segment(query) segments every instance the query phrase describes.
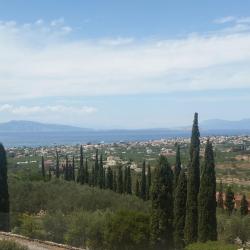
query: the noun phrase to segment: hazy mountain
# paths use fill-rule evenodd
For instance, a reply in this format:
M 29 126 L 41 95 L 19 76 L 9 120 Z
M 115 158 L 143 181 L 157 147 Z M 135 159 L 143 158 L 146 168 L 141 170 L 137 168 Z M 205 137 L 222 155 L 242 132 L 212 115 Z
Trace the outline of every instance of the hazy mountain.
M 207 120 L 200 123 L 200 125 L 201 129 L 206 130 L 245 130 L 250 130 L 250 119 L 244 119 L 237 121 L 231 121 L 219 119 L 210 119 L 212 120 Z
M 86 131 L 91 129 L 88 129 L 77 127 L 65 125 L 53 124 L 47 124 L 38 122 L 28 121 L 18 120 L 15 120 L 4 123 L 0 123 L 0 132 L 61 132 L 80 131 Z

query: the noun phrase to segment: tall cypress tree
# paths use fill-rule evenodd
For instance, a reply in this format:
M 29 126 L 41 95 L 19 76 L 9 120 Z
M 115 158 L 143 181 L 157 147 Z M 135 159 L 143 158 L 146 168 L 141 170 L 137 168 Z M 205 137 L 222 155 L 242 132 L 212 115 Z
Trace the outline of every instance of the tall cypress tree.
M 213 241 L 217 240 L 217 232 L 216 209 L 216 184 L 215 167 L 213 150 L 212 143 L 208 140 L 206 144 L 205 153 L 205 160 L 201 176 L 200 188 L 198 198 L 198 215 L 199 213 L 198 222 L 198 237 L 199 241 L 204 242 L 209 241 Z
M 178 178 L 181 171 L 181 162 L 180 151 L 180 147 L 181 146 L 177 145 L 176 150 L 176 159 L 174 171 L 174 186 L 176 189 L 178 182 Z
M 78 175 L 77 180 L 82 186 L 85 182 L 85 173 L 84 164 L 83 149 L 82 144 L 80 147 L 80 165 L 78 171 Z
M 66 156 L 66 161 L 64 175 L 64 180 L 68 181 L 70 179 L 69 176 L 70 175 L 69 171 L 70 173 L 69 169 L 68 156 Z
M 198 114 L 195 112 L 191 138 L 190 151 L 190 163 L 188 167 L 187 186 L 187 196 L 186 213 L 184 233 L 185 240 L 186 244 L 192 243 L 197 241 L 198 235 L 198 195 L 200 183 L 200 140 L 199 138 L 200 136 L 198 124 Z
M 240 206 L 240 210 L 241 216 L 246 216 L 248 213 L 248 202 L 246 198 L 246 197 L 245 193 L 242 197 Z
M 174 228 L 174 241 L 175 249 L 183 249 L 184 245 L 184 236 L 185 216 L 186 208 L 187 188 L 187 180 L 186 175 L 184 169 L 182 169 L 179 176 L 177 185 L 175 189 L 174 210 L 174 220 L 173 224 Z
M 117 192 L 119 193 L 123 193 L 124 189 L 123 191 L 123 176 L 122 167 L 120 166 L 118 167 L 118 171 L 117 186 Z
M 144 200 L 146 200 L 146 194 L 147 190 L 146 183 L 146 164 L 144 159 L 142 167 L 141 180 L 141 188 L 140 197 Z
M 59 160 L 59 155 L 57 151 L 56 154 L 56 178 L 59 178 L 60 176 L 59 163 L 60 165 Z
M 98 149 L 96 149 L 95 164 L 94 169 L 93 184 L 95 187 L 98 183 L 99 172 L 99 168 L 98 153 Z
M 4 148 L 2 144 L 0 144 L 0 231 L 9 231 L 9 209 L 10 211 L 9 202 L 8 182 L 7 180 L 8 176 L 7 175 L 7 162 L 6 153 Z
M 72 180 L 75 181 L 75 159 L 73 155 L 72 164 Z
M 87 157 L 85 161 L 85 166 L 84 171 L 85 169 L 84 173 L 85 172 L 84 176 L 85 176 L 84 180 L 87 185 L 89 182 L 89 175 L 88 166 L 88 162 Z
M 127 171 L 128 170 L 127 166 L 125 166 L 124 171 L 124 180 L 123 185 L 124 185 L 123 189 L 126 194 L 127 191 L 127 178 L 128 180 Z
M 98 172 L 98 182 L 99 188 L 102 188 L 100 189 L 104 188 L 105 181 L 104 180 L 104 176 L 105 178 L 104 173 L 103 160 L 102 153 L 100 156 L 100 162 Z
M 136 182 L 135 195 L 138 197 L 140 197 L 140 184 L 138 179 L 137 177 Z
M 114 170 L 113 173 L 113 191 L 116 192 L 117 192 L 117 177 L 116 170 Z
M 113 190 L 113 173 L 111 167 L 108 167 L 107 171 L 106 180 L 106 187 L 111 190 Z
M 41 167 L 42 175 L 44 182 L 46 177 L 45 171 L 45 168 L 44 157 L 42 155 Z
M 234 193 L 229 185 L 226 191 L 225 200 L 225 207 L 229 215 L 231 215 L 234 210 L 235 200 Z
M 150 199 L 150 195 L 151 183 L 151 169 L 150 164 L 148 164 L 147 169 L 147 183 L 146 187 L 147 185 L 146 199 L 148 200 Z
M 223 210 L 224 208 L 223 193 L 223 185 L 221 180 L 220 182 L 218 195 L 217 202 L 217 207 Z
M 152 189 L 152 203 L 151 226 L 151 241 L 153 245 L 156 249 L 171 249 L 173 245 L 173 173 L 169 164 L 166 157 L 160 156 L 159 162 L 159 166 L 156 170 L 155 176 Z
M 126 190 L 127 194 L 132 194 L 132 183 L 131 174 L 131 170 L 130 166 L 128 166 L 127 171 L 127 181 Z

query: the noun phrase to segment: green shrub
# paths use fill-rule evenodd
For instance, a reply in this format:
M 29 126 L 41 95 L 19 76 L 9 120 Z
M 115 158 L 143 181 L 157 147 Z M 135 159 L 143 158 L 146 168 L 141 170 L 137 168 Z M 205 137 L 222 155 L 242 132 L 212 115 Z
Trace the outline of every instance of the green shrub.
M 28 248 L 26 247 L 22 246 L 19 244 L 13 241 L 7 240 L 0 240 L 0 249 L 7 250 L 28 250 Z
M 216 241 L 214 242 L 200 243 L 196 243 L 189 245 L 184 249 L 189 250 L 234 250 L 238 249 L 237 246 L 233 245 L 229 245 L 222 242 L 218 242 Z
M 104 212 L 100 211 L 91 212 L 85 211 L 79 211 L 75 212 L 68 216 L 67 220 L 68 222 L 68 227 L 67 231 L 65 235 L 65 240 L 68 244 L 80 247 L 84 247 L 88 246 L 91 249 L 103 249 L 104 234 L 103 234 L 107 223 L 107 219 L 111 216 L 109 211 Z
M 70 213 L 74 210 L 81 210 L 92 211 L 109 209 L 115 211 L 123 209 L 130 210 L 149 211 L 150 206 L 150 202 L 144 202 L 140 199 L 131 195 L 121 195 L 109 190 L 102 190 L 98 188 L 93 188 L 86 185 L 79 185 L 75 183 L 61 180 L 52 180 L 51 182 L 35 181 L 24 181 L 12 179 L 9 186 L 11 209 L 12 213 L 32 213 L 30 214 L 38 213 L 41 209 L 50 212 L 58 211 L 59 210 L 64 214 Z
M 115 214 L 109 218 L 105 232 L 105 241 L 106 249 L 115 250 L 133 250 L 148 249 L 149 245 L 150 229 L 149 230 L 150 219 L 149 215 L 141 212 L 129 211 L 120 211 Z

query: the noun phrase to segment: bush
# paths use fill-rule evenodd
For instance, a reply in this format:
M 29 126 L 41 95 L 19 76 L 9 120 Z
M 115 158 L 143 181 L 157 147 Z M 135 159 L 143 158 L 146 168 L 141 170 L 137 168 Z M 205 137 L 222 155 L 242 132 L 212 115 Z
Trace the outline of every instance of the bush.
M 19 234 L 23 235 L 27 237 L 38 239 L 45 239 L 45 233 L 42 226 L 41 219 L 36 217 L 25 214 L 24 214 L 19 217 L 19 226 L 14 228 L 13 232 Z
M 104 212 L 98 211 L 93 212 L 83 211 L 75 212 L 68 216 L 67 221 L 68 219 L 68 227 L 67 231 L 65 235 L 65 239 L 68 244 L 80 247 L 84 247 L 88 246 L 91 249 L 103 249 L 103 245 L 104 237 L 103 233 L 105 229 L 110 213 L 109 211 Z
M 189 245 L 184 249 L 189 250 L 234 250 L 238 249 L 237 246 L 231 245 L 226 244 L 222 242 L 218 242 L 216 241 L 214 242 L 200 243 L 196 243 Z
M 150 219 L 149 215 L 141 212 L 129 211 L 120 211 L 109 218 L 105 232 L 105 244 L 107 249 L 114 250 L 131 250 L 148 249 L 149 245 L 150 229 L 149 230 Z
M 130 210 L 149 211 L 150 206 L 149 202 L 144 202 L 140 199 L 131 195 L 121 195 L 109 190 L 102 190 L 98 188 L 93 188 L 86 185 L 79 185 L 75 183 L 61 180 L 52 180 L 51 182 L 35 181 L 32 182 L 28 181 L 23 181 L 12 179 L 9 186 L 11 209 L 12 213 L 26 213 L 35 214 L 43 210 L 54 213 L 54 211 L 60 211 L 64 214 L 70 213 L 74 210 L 81 210 L 92 211 L 109 209 L 115 211 L 123 209 Z
M 228 215 L 221 215 L 219 216 L 218 217 L 218 229 L 219 239 L 223 240 L 228 243 L 234 243 L 236 239 L 240 240 L 243 245 L 245 242 L 250 240 L 250 215 L 242 217 L 238 215 L 226 216 Z
M 17 243 L 13 241 L 5 240 L 0 240 L 0 249 L 9 250 L 28 250 L 28 248 L 20 245 L 20 244 Z

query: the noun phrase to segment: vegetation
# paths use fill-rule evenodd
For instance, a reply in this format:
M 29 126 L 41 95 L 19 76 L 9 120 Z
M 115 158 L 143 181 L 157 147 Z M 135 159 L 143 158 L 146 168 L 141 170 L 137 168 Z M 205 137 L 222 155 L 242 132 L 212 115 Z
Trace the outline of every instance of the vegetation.
M 197 241 L 198 233 L 198 197 L 200 181 L 200 136 L 198 124 L 198 115 L 199 114 L 195 113 L 192 131 L 191 141 L 190 148 L 190 163 L 188 167 L 187 190 L 187 197 L 186 210 L 185 225 L 184 234 L 186 245 Z
M 6 153 L 4 148 L 2 144 L 0 144 L 0 230 L 3 231 L 9 231 L 9 205 L 9 195 L 7 179 L 7 164 Z
M 222 242 L 209 242 L 205 243 L 195 243 L 190 245 L 185 248 L 187 250 L 219 250 L 237 250 L 237 247 L 235 245 L 227 244 L 226 244 Z
M 0 240 L 0 249 L 9 250 L 28 250 L 28 248 L 24 246 L 22 246 L 19 244 L 13 241 L 5 240 Z
M 217 232 L 216 209 L 216 187 L 215 166 L 212 145 L 208 139 L 206 146 L 205 153 L 205 160 L 201 176 L 200 188 L 198 198 L 198 215 L 199 213 L 198 222 L 198 237 L 199 241 L 204 242 L 209 241 L 209 240 L 213 241 L 217 240 Z
M 177 144 L 176 150 L 175 161 L 171 163 L 164 155 L 160 155 L 156 164 L 151 167 L 149 162 L 143 161 L 141 171 L 133 170 L 131 161 L 115 166 L 104 167 L 104 152 L 96 150 L 90 159 L 81 146 L 78 154 L 59 155 L 56 151 L 55 158 L 55 165 L 46 169 L 45 159 L 43 158 L 39 169 L 34 166 L 19 169 L 12 168 L 7 182 L 6 154 L 3 145 L 0 149 L 0 167 L 1 187 L 0 192 L 2 196 L 0 209 L 7 208 L 4 213 L 9 215 L 9 208 L 8 191 L 10 195 L 10 205 L 11 231 L 30 237 L 64 243 L 93 250 L 125 250 L 150 249 L 154 250 L 173 249 L 230 249 L 235 246 L 225 244 L 234 244 L 237 238 L 242 246 L 249 240 L 250 231 L 250 221 L 248 213 L 248 204 L 246 196 L 242 195 L 240 209 L 235 210 L 234 187 L 226 187 L 226 200 L 223 200 L 225 185 L 221 182 L 219 186 L 218 199 L 216 203 L 215 157 L 212 143 L 208 140 L 206 144 L 204 157 L 200 155 L 200 137 L 198 125 L 198 114 L 195 114 L 190 147 L 183 149 Z M 187 162 L 184 153 L 184 161 L 182 150 L 189 153 L 189 161 L 186 165 L 181 162 Z M 9 226 L 8 215 L 5 226 L 6 232 Z M 66 160 L 60 165 L 60 159 Z M 200 158 L 202 167 L 200 171 Z

